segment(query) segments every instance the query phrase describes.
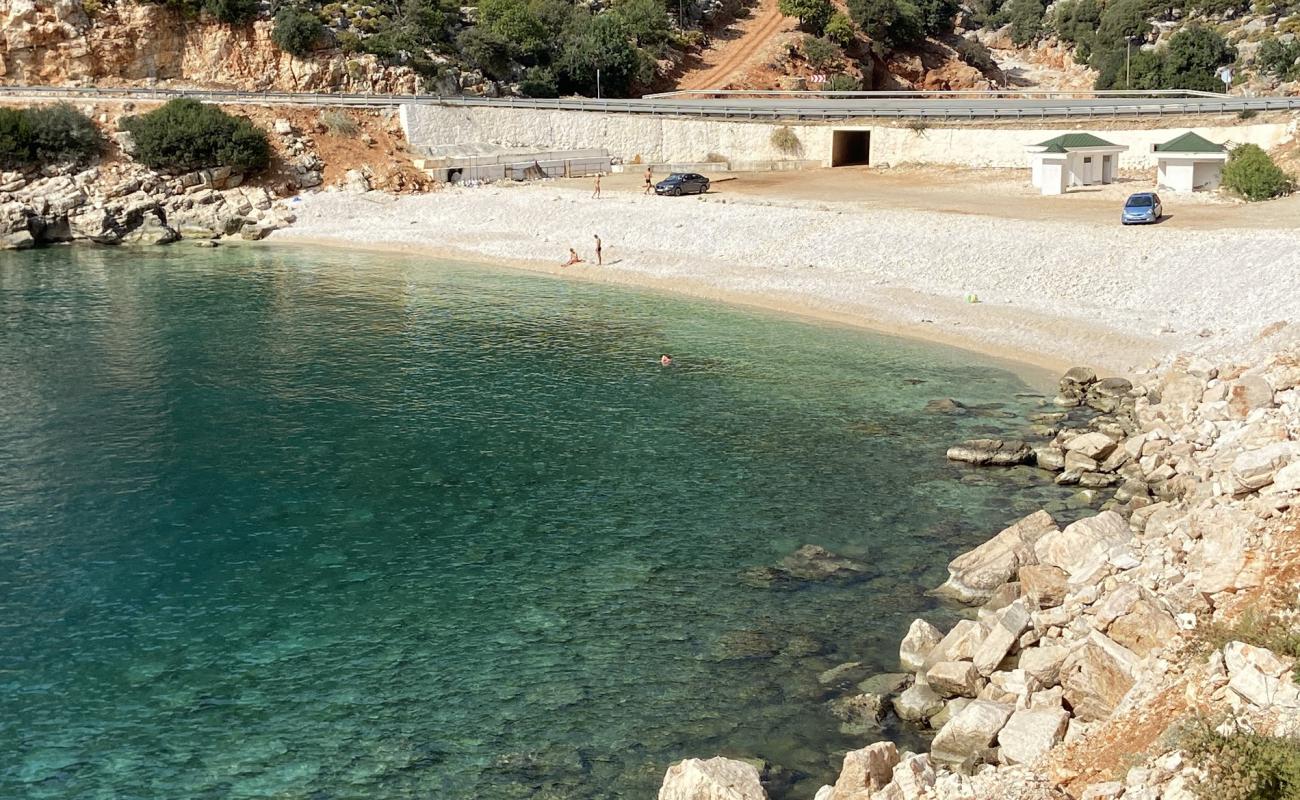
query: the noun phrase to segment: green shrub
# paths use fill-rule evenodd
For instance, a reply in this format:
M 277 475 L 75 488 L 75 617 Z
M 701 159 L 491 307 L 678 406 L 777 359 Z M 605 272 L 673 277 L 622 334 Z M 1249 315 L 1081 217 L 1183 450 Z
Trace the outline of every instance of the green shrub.
M 526 70 L 520 82 L 520 91 L 525 97 L 542 98 L 551 98 L 559 96 L 555 75 L 549 68 L 533 67 Z
M 930 36 L 937 36 L 950 32 L 953 28 L 953 22 L 961 4 L 956 0 L 916 0 L 916 6 L 923 31 Z
M 1060 39 L 1074 45 L 1076 62 L 1087 63 L 1095 43 L 1101 19 L 1101 9 L 1096 0 L 1066 0 L 1055 7 L 1050 25 Z
M 1244 613 L 1236 620 L 1229 624 L 1211 624 L 1198 629 L 1197 638 L 1205 650 L 1220 650 L 1230 642 L 1237 641 L 1271 650 L 1281 655 L 1300 659 L 1300 626 L 1289 623 L 1277 614 L 1266 614 L 1251 610 Z M 1234 150 L 1229 159 L 1239 150 L 1248 147 L 1253 148 L 1267 160 L 1267 154 L 1255 145 L 1244 145 Z
M 843 57 L 843 52 L 836 44 L 827 39 L 806 35 L 802 39 L 801 48 L 805 58 L 812 67 L 819 70 L 829 69 L 839 64 Z
M 190 99 L 176 99 L 149 113 L 124 119 L 122 125 L 133 137 L 136 148 L 135 159 L 154 169 L 169 171 L 183 171 L 220 166 L 226 166 L 253 171 L 263 168 L 270 162 L 271 149 L 265 133 L 246 118 L 229 115 L 216 106 L 206 105 Z
M 847 46 L 854 40 L 856 33 L 851 19 L 842 12 L 836 11 L 825 26 L 824 34 L 826 38 L 834 42 L 842 47 Z
M 1252 201 L 1269 199 L 1290 192 L 1291 180 L 1273 161 L 1265 151 L 1253 144 L 1245 144 L 1232 149 L 1222 173 L 1222 184 L 1230 190 Z
M 1037 40 L 1042 33 L 1045 10 L 1044 0 L 1012 0 L 1009 4 L 1009 20 L 1012 27 L 1011 35 L 1014 42 L 1020 46 L 1027 45 Z
M 783 126 L 773 130 L 770 139 L 770 143 L 779 151 L 789 155 L 798 154 L 802 151 L 803 147 L 802 143 L 793 129 L 788 126 Z
M 879 51 L 884 52 L 917 44 L 925 38 L 920 9 L 910 0 L 846 0 L 850 15 L 861 31 L 868 36 Z
M 818 36 L 824 33 L 825 29 L 833 15 L 834 7 L 830 0 L 779 0 L 778 7 L 783 15 L 796 18 L 801 29 Z
M 1300 800 L 1300 744 L 1293 738 L 1272 737 L 1239 731 L 1225 736 L 1205 721 L 1198 721 L 1182 733 L 1179 744 L 1189 754 L 1191 762 L 1202 769 L 1206 774 L 1192 785 L 1195 795 L 1202 800 Z
M 47 106 L 36 106 L 24 109 L 0 109 L 0 168 L 16 168 L 34 165 L 57 164 L 81 164 L 99 154 L 103 150 L 104 141 L 101 133 L 92 121 L 67 103 Z
M 320 121 L 331 134 L 349 137 L 356 136 L 360 131 L 358 124 L 344 112 L 337 110 L 328 110 L 320 113 Z
M 276 13 L 271 38 L 274 44 L 282 50 L 296 56 L 302 56 L 310 52 L 321 35 L 323 27 L 318 17 L 306 11 L 290 7 L 283 7 Z
M 625 29 L 635 45 L 650 48 L 657 51 L 658 46 L 668 41 L 671 33 L 671 27 L 663 0 L 619 0 L 614 4 L 612 12 L 623 22 Z
M 248 22 L 256 17 L 258 8 L 257 0 L 204 0 L 203 8 L 214 16 L 220 21 L 225 23 L 236 24 Z
M 829 76 L 824 88 L 828 91 L 856 91 L 861 88 L 860 81 L 852 75 L 841 73 Z
M 998 66 L 988 47 L 977 40 L 962 38 L 956 45 L 955 50 L 963 62 L 974 68 L 986 73 L 998 70 Z
M 1296 63 L 1300 58 L 1300 40 L 1294 40 L 1284 43 L 1271 36 L 1262 41 L 1256 57 L 1256 62 L 1262 71 L 1276 76 L 1282 80 L 1288 80 L 1300 78 L 1300 66 Z

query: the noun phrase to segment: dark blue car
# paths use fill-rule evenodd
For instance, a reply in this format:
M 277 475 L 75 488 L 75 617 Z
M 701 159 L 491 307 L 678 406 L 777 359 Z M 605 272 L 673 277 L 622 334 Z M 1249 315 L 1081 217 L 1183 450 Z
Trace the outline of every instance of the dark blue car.
M 709 179 L 695 173 L 673 173 L 655 185 L 655 194 L 676 196 L 692 193 L 702 194 L 708 191 L 710 184 Z
M 1162 217 L 1162 205 L 1159 197 L 1155 193 L 1146 192 L 1132 194 L 1125 202 L 1122 212 L 1121 220 L 1123 225 L 1154 223 Z

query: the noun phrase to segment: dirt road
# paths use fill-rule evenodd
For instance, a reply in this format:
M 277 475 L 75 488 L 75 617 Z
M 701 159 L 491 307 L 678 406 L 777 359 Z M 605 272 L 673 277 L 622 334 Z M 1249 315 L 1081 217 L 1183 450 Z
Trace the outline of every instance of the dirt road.
M 679 89 L 693 89 L 725 88 L 729 81 L 774 37 L 788 29 L 793 29 L 795 21 L 781 14 L 776 0 L 763 0 L 751 16 L 732 25 L 730 30 L 738 32 L 739 36 L 714 49 L 704 52 L 702 66 L 683 75 L 678 84 Z

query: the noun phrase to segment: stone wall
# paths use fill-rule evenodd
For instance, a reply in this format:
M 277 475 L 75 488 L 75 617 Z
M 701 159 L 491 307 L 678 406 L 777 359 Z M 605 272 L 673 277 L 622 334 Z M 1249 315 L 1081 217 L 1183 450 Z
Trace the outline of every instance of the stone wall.
M 412 147 L 489 144 L 507 147 L 553 149 L 603 148 L 626 161 L 639 160 L 646 163 L 701 162 L 716 154 L 735 162 L 808 161 L 829 167 L 834 130 L 870 130 L 872 164 L 912 163 L 975 167 L 1027 167 L 1026 146 L 1079 128 L 1043 129 L 932 128 L 920 131 L 879 125 L 790 124 L 800 142 L 800 150 L 788 153 L 772 145 L 772 134 L 781 124 L 569 111 L 420 105 L 401 107 L 401 120 Z M 1257 144 L 1267 149 L 1291 139 L 1296 133 L 1295 122 L 1196 128 L 1196 132 L 1213 141 Z M 1121 168 L 1155 167 L 1150 145 L 1169 140 L 1187 128 L 1099 131 L 1104 138 L 1131 148 L 1119 158 Z

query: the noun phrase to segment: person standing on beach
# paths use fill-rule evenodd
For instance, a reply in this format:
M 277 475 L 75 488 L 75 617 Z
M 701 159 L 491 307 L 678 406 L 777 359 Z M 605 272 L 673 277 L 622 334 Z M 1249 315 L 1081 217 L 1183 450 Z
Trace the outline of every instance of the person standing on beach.
M 599 199 L 601 195 L 601 175 L 597 174 L 595 178 L 594 191 L 592 197 L 594 199 Z
M 598 266 L 603 266 L 602 253 L 602 241 L 598 235 L 593 235 L 595 240 L 595 255 Z
M 644 189 L 643 194 L 650 194 L 652 189 L 652 170 L 648 165 L 644 175 Z

